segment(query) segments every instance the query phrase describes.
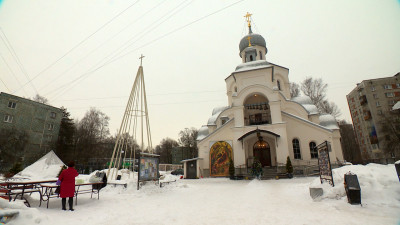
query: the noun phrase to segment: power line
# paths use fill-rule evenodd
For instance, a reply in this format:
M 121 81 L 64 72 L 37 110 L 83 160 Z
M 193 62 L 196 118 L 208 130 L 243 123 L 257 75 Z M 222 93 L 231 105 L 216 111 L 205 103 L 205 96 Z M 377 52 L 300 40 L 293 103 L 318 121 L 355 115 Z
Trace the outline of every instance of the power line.
M 121 15 L 125 12 L 130 8 L 140 1 L 141 0 L 138 0 L 132 4 L 122 11 L 108 21 L 99 28 L 94 32 L 80 42 L 68 51 L 62 56 L 48 66 L 36 75 L 30 80 L 21 87 L 21 88 L 25 86 L 27 84 L 31 82 L 46 71 L 52 67 L 58 62 L 74 50 L 90 38 L 105 27 L 106 26 Z
M 114 59 L 112 59 L 106 62 L 100 66 L 91 71 L 89 71 L 81 75 L 78 79 L 86 75 L 88 75 L 109 64 L 118 60 L 123 57 L 132 53 L 139 49 L 151 44 L 165 37 L 189 26 L 206 18 L 220 12 L 237 4 L 246 0 L 240 0 L 238 1 L 233 3 L 220 9 L 215 11 L 200 18 L 186 24 L 169 32 L 168 33 L 157 38 L 131 51 L 130 51 L 123 55 Z M 59 97 L 63 95 L 61 94 L 62 95 L 57 96 L 54 100 Z M 76 78 L 73 82 L 77 80 Z
M 6 41 L 0 36 L 0 37 L 7 48 L 10 52 L 20 69 L 27 79 L 29 82 L 30 78 L 19 58 L 10 42 L 7 37 L 7 36 L 1 27 L 0 28 L 1 33 L 5 36 Z M 32 82 L 31 81 L 31 85 L 37 95 L 37 90 Z M 11 47 L 11 51 L 10 49 Z
M 13 71 L 10 67 L 9 65 L 4 58 L 0 52 L 0 56 L 4 62 L 11 73 L 16 80 L 19 85 L 20 85 L 22 89 L 26 96 L 27 95 L 28 95 L 24 88 L 22 87 L 21 83 Z
M 92 71 L 90 71 L 91 69 L 96 67 L 98 65 L 105 59 L 110 56 L 112 56 L 110 60 L 111 60 L 116 57 L 133 44 L 135 43 L 145 36 L 149 34 L 149 32 L 145 33 L 146 30 L 153 29 L 153 30 L 158 27 L 170 18 L 175 15 L 182 10 L 192 3 L 195 0 L 192 0 L 192 1 L 182 7 L 183 8 L 178 9 L 186 2 L 184 1 L 183 1 L 176 7 L 169 11 L 160 18 L 154 22 L 148 27 L 140 33 L 144 33 L 145 34 L 141 36 L 140 36 L 132 43 L 125 47 L 123 46 L 125 45 L 131 41 L 135 36 L 134 36 L 126 42 L 123 44 L 116 50 L 109 54 L 101 60 L 94 66 L 88 70 L 88 71 L 72 81 L 57 88 L 52 91 L 51 91 L 47 93 L 51 93 L 55 91 L 59 91 L 59 95 L 54 98 L 53 97 L 53 101 L 64 94 L 66 91 L 72 88 L 78 84 L 87 76 L 94 72 L 103 67 L 103 66 L 108 64 L 108 62 L 102 63 L 104 64 L 100 66 Z M 169 16 L 168 17 L 153 27 L 150 27 L 161 19 L 165 17 L 165 16 Z M 63 91 L 62 92 L 62 88 L 65 88 L 70 85 L 74 85 L 69 88 Z M 114 54 L 116 53 L 115 52 L 119 51 L 119 53 Z M 79 79 L 83 79 L 80 82 Z M 176 12 L 174 11 L 177 10 Z
M 171 95 L 175 95 L 180 94 L 178 95 L 186 94 L 203 93 L 212 93 L 221 92 L 225 92 L 224 90 L 220 90 L 218 91 L 205 91 L 187 92 L 179 92 L 169 93 L 151 94 L 146 95 L 149 96 L 160 96 Z M 126 98 L 130 96 L 114 96 L 112 97 L 99 97 L 93 98 L 75 99 L 69 99 L 59 100 L 59 102 L 68 101 L 77 101 L 94 100 L 98 100 L 111 99 Z
M 0 76 L 0 80 L 9 92 L 11 92 L 11 91 L 7 86 L 3 80 L 2 80 Z
M 56 78 L 49 82 L 40 89 L 42 89 L 46 88 L 49 85 L 60 78 L 61 78 L 61 76 L 65 74 L 77 65 L 84 59 L 86 58 L 101 47 L 102 47 L 108 42 L 112 39 L 114 38 L 125 30 L 132 25 L 138 22 L 139 21 L 149 13 L 157 8 L 167 1 L 168 0 L 164 0 L 164 1 L 158 4 L 158 3 L 152 8 L 143 14 L 138 17 L 138 19 L 136 19 L 132 22 L 127 25 L 126 26 L 111 37 L 107 39 L 107 40 L 103 42 L 79 60 L 75 62 L 75 64 L 70 67 L 62 73 L 60 75 L 56 76 Z
M 170 105 L 189 104 L 199 103 L 210 102 L 217 102 L 226 101 L 226 99 L 217 100 L 213 99 L 214 100 L 195 101 L 185 102 L 176 102 L 166 103 L 152 104 L 148 104 L 153 106 Z M 122 105 L 120 106 L 107 106 L 95 107 L 100 109 L 109 108 L 123 108 L 127 106 Z M 86 106 L 84 107 L 70 107 L 67 109 L 85 109 L 88 107 Z

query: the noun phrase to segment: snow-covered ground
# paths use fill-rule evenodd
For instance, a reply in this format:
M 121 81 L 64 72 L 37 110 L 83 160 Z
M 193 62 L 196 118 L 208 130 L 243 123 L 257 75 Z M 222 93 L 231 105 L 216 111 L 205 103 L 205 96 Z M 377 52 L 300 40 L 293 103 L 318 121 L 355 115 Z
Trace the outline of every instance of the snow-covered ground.
M 26 208 L 23 204 L 18 202 L 10 204 L 5 200 L 0 200 L 0 208 L 19 208 L 20 215 L 8 223 L 17 225 L 34 224 L 55 224 L 59 225 L 76 224 L 94 225 L 111 224 L 347 224 L 400 224 L 400 184 L 393 164 L 385 166 L 374 164 L 370 164 L 366 166 L 347 166 L 334 170 L 335 188 L 323 185 L 324 195 L 316 201 L 309 196 L 309 186 L 318 186 L 319 178 L 312 177 L 276 180 L 249 180 L 234 181 L 224 178 L 212 178 L 193 180 L 184 180 L 178 179 L 162 188 L 148 183 L 137 192 L 135 183 L 128 183 L 128 188 L 108 186 L 101 191 L 99 200 L 95 198 L 91 199 L 89 194 L 79 196 L 77 205 L 74 212 L 61 210 L 61 199 L 51 199 L 49 209 L 44 206 L 39 207 L 38 196 L 32 196 L 30 200 L 33 208 Z M 361 185 L 362 205 L 348 205 L 343 186 L 343 174 L 349 171 L 357 174 Z M 167 173 L 165 180 L 172 180 L 178 178 Z

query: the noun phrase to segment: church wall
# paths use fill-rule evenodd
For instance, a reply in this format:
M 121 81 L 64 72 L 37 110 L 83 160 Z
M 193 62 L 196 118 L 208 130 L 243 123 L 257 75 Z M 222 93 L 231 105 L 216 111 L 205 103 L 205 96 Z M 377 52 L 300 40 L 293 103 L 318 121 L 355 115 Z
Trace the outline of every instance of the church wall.
M 236 151 L 233 138 L 233 133 L 232 129 L 234 124 L 234 121 L 229 121 L 225 126 L 215 131 L 215 132 L 198 143 L 199 153 L 199 158 L 203 158 L 202 159 L 199 163 L 199 167 L 204 177 L 205 176 L 209 176 L 210 156 L 210 148 L 214 142 L 219 141 L 230 141 L 234 144 L 232 144 L 233 152 L 233 157 L 236 162 L 235 155 L 235 151 Z
M 295 115 L 304 119 L 308 120 L 309 118 L 308 112 L 299 104 L 294 102 L 288 101 L 283 101 L 282 104 L 282 111 L 284 111 L 291 114 Z
M 312 125 L 302 121 L 296 119 L 286 115 L 283 115 L 284 120 L 287 124 L 287 141 L 289 152 L 290 158 L 292 159 L 293 165 L 305 165 L 309 163 L 314 164 L 318 164 L 317 159 L 311 159 L 309 143 L 313 141 L 318 145 L 325 141 L 331 142 L 332 147 L 332 151 L 328 154 L 330 154 L 331 163 L 336 161 L 336 156 L 335 152 L 339 150 L 335 149 L 339 147 L 335 145 L 337 145 L 333 139 L 333 133 L 329 131 Z M 300 143 L 301 159 L 294 159 L 294 157 L 292 141 L 296 137 Z M 340 148 L 340 142 L 339 145 Z

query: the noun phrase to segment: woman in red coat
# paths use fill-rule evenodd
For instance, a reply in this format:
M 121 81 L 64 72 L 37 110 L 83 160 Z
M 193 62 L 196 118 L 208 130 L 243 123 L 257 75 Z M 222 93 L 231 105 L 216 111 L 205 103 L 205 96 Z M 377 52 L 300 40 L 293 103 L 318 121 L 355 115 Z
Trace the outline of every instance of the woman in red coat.
M 74 169 L 75 163 L 72 161 L 68 163 L 68 169 L 63 170 L 59 177 L 60 182 L 61 180 L 60 191 L 60 196 L 62 199 L 62 210 L 66 210 L 66 198 L 69 197 L 69 209 L 74 212 L 73 205 L 73 199 L 75 192 L 75 177 L 79 175 L 77 171 Z

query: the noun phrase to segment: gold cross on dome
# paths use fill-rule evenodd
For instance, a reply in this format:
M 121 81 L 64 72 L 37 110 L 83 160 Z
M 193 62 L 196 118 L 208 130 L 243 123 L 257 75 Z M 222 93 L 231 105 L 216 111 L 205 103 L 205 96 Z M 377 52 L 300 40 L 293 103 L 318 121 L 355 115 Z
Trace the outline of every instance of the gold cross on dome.
M 250 36 L 248 36 L 247 39 L 249 42 L 249 47 L 251 47 L 252 46 L 250 41 L 252 37 Z
M 243 17 L 246 17 L 246 20 L 248 23 L 249 28 L 251 25 L 250 23 L 252 14 L 251 15 L 248 11 L 247 14 Z
M 142 53 L 140 58 L 139 56 L 140 61 L 141 59 L 141 64 L 140 64 L 142 67 L 142 59 L 145 57 Z

